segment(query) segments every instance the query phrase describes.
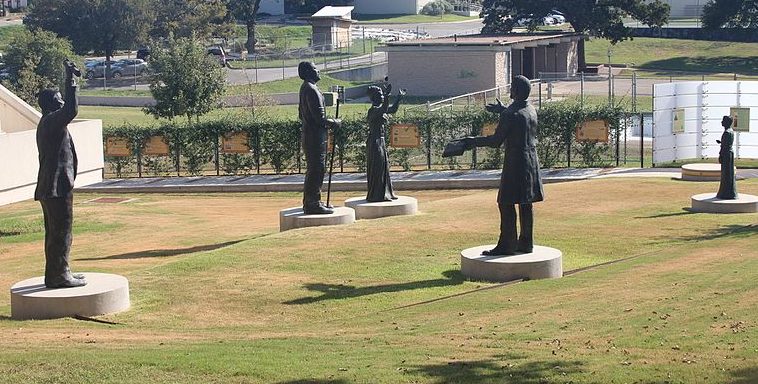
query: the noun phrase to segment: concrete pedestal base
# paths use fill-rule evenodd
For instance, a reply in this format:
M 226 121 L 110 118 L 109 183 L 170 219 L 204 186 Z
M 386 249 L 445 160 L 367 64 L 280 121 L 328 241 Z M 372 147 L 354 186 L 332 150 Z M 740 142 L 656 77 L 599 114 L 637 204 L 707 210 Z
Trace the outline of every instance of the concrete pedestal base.
M 494 248 L 495 244 L 470 248 L 461 252 L 461 273 L 470 279 L 494 282 L 504 282 L 521 279 L 530 279 L 561 278 L 563 274 L 562 265 L 562 252 L 557 249 L 541 246 L 535 246 L 532 253 L 507 256 L 482 256 L 482 251 Z
M 721 164 L 703 163 L 693 163 L 691 164 L 686 164 L 681 166 L 681 180 L 688 181 L 720 181 L 721 173 Z
M 397 200 L 378 202 L 369 202 L 364 198 L 361 197 L 351 198 L 345 201 L 345 205 L 355 210 L 356 219 L 370 219 L 400 215 L 413 215 L 417 213 L 418 206 L 416 198 L 404 196 L 398 196 Z
M 325 215 L 317 214 L 306 215 L 301 207 L 295 207 L 286 209 L 280 211 L 280 231 L 285 231 L 291 229 L 318 226 L 324 226 L 348 224 L 355 222 L 355 212 L 352 208 L 344 207 L 334 207 L 334 213 Z
M 84 273 L 88 284 L 82 287 L 70 288 L 49 289 L 44 286 L 44 277 L 37 277 L 21 281 L 11 287 L 11 317 L 18 320 L 39 319 L 49 319 L 73 316 L 94 316 L 124 311 L 130 307 L 128 280 L 124 277 L 112 274 L 96 273 Z
M 724 200 L 716 198 L 716 193 L 707 193 L 695 195 L 691 197 L 692 210 L 696 212 L 709 213 L 754 213 L 758 212 L 758 196 L 751 195 L 738 192 L 737 199 L 731 200 Z

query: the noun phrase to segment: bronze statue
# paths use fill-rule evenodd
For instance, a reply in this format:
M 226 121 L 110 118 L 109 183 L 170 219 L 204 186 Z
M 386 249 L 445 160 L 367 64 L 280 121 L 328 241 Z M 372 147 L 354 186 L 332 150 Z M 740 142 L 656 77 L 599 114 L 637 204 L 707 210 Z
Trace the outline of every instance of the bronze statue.
M 302 142 L 307 164 L 304 186 L 303 209 L 305 214 L 329 214 L 333 213 L 332 207 L 327 207 L 321 200 L 321 189 L 326 168 L 325 164 L 328 138 L 328 129 L 338 128 L 341 123 L 340 119 L 326 119 L 324 96 L 315 84 L 320 80 L 319 72 L 314 63 L 308 62 L 301 62 L 298 67 L 299 77 L 304 80 L 299 93 L 299 117 L 302 123 Z
M 722 120 L 722 125 L 724 129 L 721 139 L 715 141 L 721 145 L 719 156 L 719 162 L 721 165 L 721 176 L 719 188 L 716 197 L 720 199 L 729 200 L 737 199 L 735 166 L 734 161 L 734 154 L 732 148 L 734 141 L 734 132 L 731 128 L 733 120 L 730 116 L 724 116 Z
M 39 155 L 39 169 L 35 197 L 40 202 L 43 211 L 45 230 L 45 285 L 49 288 L 62 288 L 83 286 L 87 284 L 83 275 L 70 273 L 69 257 L 72 240 L 73 205 L 73 189 L 77 171 L 77 158 L 73 140 L 66 126 L 78 115 L 77 86 L 75 76 L 82 76 L 74 63 L 66 60 L 64 64 L 66 74 L 65 81 L 65 100 L 57 90 L 51 89 L 42 90 L 39 94 L 38 101 L 43 113 L 37 128 L 36 138 Z
M 514 100 L 507 108 L 498 100 L 496 104 L 487 104 L 487 111 L 499 114 L 499 122 L 494 134 L 490 136 L 468 137 L 462 140 L 466 149 L 483 146 L 498 147 L 505 144 L 505 159 L 498 196 L 498 203 L 501 219 L 499 241 L 494 249 L 482 252 L 486 255 L 513 255 L 517 253 L 529 253 L 533 251 L 533 210 L 532 203 L 542 201 L 544 197 L 543 188 L 539 172 L 540 168 L 536 150 L 537 138 L 537 112 L 527 100 L 531 90 L 530 80 L 523 76 L 518 76 L 513 79 L 510 90 L 510 97 Z M 515 204 L 519 204 L 519 214 L 521 233 L 517 238 Z
M 394 104 L 390 105 L 391 86 L 388 82 L 384 89 L 378 86 L 370 86 L 367 91 L 372 104 L 368 111 L 367 118 L 369 133 L 366 144 L 367 166 L 367 201 L 372 202 L 390 201 L 397 198 L 394 194 L 390 176 L 390 165 L 386 147 L 385 136 L 386 125 L 389 119 L 389 114 L 394 114 L 398 109 L 400 102 L 406 91 L 402 89 L 399 92 Z

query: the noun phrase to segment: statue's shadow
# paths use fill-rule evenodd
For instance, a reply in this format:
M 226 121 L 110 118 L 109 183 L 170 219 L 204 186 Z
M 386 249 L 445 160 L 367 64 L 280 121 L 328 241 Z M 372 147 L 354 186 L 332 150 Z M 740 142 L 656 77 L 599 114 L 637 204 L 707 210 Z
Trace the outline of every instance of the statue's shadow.
M 303 286 L 310 291 L 322 292 L 320 296 L 310 297 L 305 297 L 283 302 L 283 304 L 295 305 L 300 304 L 307 304 L 329 300 L 336 300 L 363 296 L 382 293 L 398 292 L 419 289 L 450 286 L 462 284 L 465 280 L 462 274 L 457 270 L 449 270 L 442 273 L 444 278 L 426 280 L 411 282 L 391 284 L 387 284 L 359 287 L 341 284 L 310 283 Z

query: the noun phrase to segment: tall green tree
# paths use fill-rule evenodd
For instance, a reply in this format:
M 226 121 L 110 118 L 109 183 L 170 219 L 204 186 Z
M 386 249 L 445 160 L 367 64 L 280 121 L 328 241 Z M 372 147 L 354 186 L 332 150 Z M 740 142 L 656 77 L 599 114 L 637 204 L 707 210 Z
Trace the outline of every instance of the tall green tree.
M 245 45 L 248 53 L 254 53 L 257 41 L 256 36 L 256 17 L 260 8 L 261 0 L 226 0 L 229 12 L 238 20 L 242 21 L 245 23 L 247 30 L 247 39 Z
M 127 49 L 132 49 L 147 40 L 147 33 L 151 24 L 152 14 L 149 0 L 35 0 L 29 12 L 24 20 L 24 24 L 31 29 L 38 28 L 54 32 L 71 40 L 74 50 L 80 54 L 85 54 L 91 51 L 104 54 L 109 62 L 116 50 Z
M 724 27 L 758 29 L 758 0 L 712 0 L 704 6 L 702 20 L 704 29 L 718 29 Z
M 170 34 L 164 47 L 156 47 L 151 53 L 151 69 L 154 74 L 151 79 L 150 90 L 156 102 L 155 106 L 146 108 L 145 112 L 159 118 L 166 118 L 171 120 L 179 116 L 186 116 L 190 122 L 211 111 L 219 106 L 220 99 L 225 89 L 225 73 L 216 60 L 209 56 L 200 41 L 193 36 L 177 38 Z
M 233 24 L 223 0 L 154 0 L 152 5 L 155 13 L 154 21 L 150 35 L 156 39 L 165 38 L 171 34 L 177 37 L 189 37 L 193 36 L 202 39 L 214 36 L 223 37 L 231 36 L 233 29 Z
M 542 19 L 555 11 L 561 12 L 576 32 L 580 32 L 608 39 L 615 43 L 631 37 L 631 29 L 624 26 L 623 18 L 630 16 L 649 26 L 661 26 L 668 21 L 670 9 L 669 5 L 659 0 L 648 1 L 644 0 L 484 0 L 481 16 L 485 19 L 482 33 L 506 33 L 511 31 L 518 20 L 525 19 L 531 20 L 528 26 L 533 31 Z
M 64 80 L 63 63 L 66 58 L 76 62 L 80 61 L 73 51 L 71 43 L 65 39 L 57 37 L 53 32 L 38 30 L 33 31 L 21 30 L 10 42 L 3 56 L 9 72 L 10 78 L 4 84 L 21 98 L 31 105 L 37 106 L 37 94 L 41 89 L 61 87 Z

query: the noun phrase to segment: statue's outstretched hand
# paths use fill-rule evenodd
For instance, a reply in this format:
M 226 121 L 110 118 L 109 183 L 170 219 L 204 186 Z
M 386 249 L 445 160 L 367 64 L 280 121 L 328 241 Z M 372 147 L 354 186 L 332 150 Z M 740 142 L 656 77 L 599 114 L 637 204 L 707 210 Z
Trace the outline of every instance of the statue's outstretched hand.
M 334 129 L 332 130 L 340 128 L 342 124 L 342 120 L 340 119 L 328 119 L 327 121 L 330 129 Z
M 401 88 L 398 93 L 400 97 L 401 96 L 405 96 L 407 94 L 407 90 L 402 88 Z
M 476 146 L 474 137 L 470 136 L 460 139 L 463 141 L 466 150 L 469 150 L 475 148 Z
M 81 77 L 81 72 L 74 62 L 71 61 L 67 59 L 64 62 L 64 67 L 66 71 L 66 78 L 69 79 L 73 78 L 74 76 L 79 77 Z
M 492 113 L 499 114 L 507 108 L 502 104 L 502 103 L 498 97 L 497 100 L 496 98 L 497 103 L 492 103 L 487 105 L 485 108 L 487 111 Z

